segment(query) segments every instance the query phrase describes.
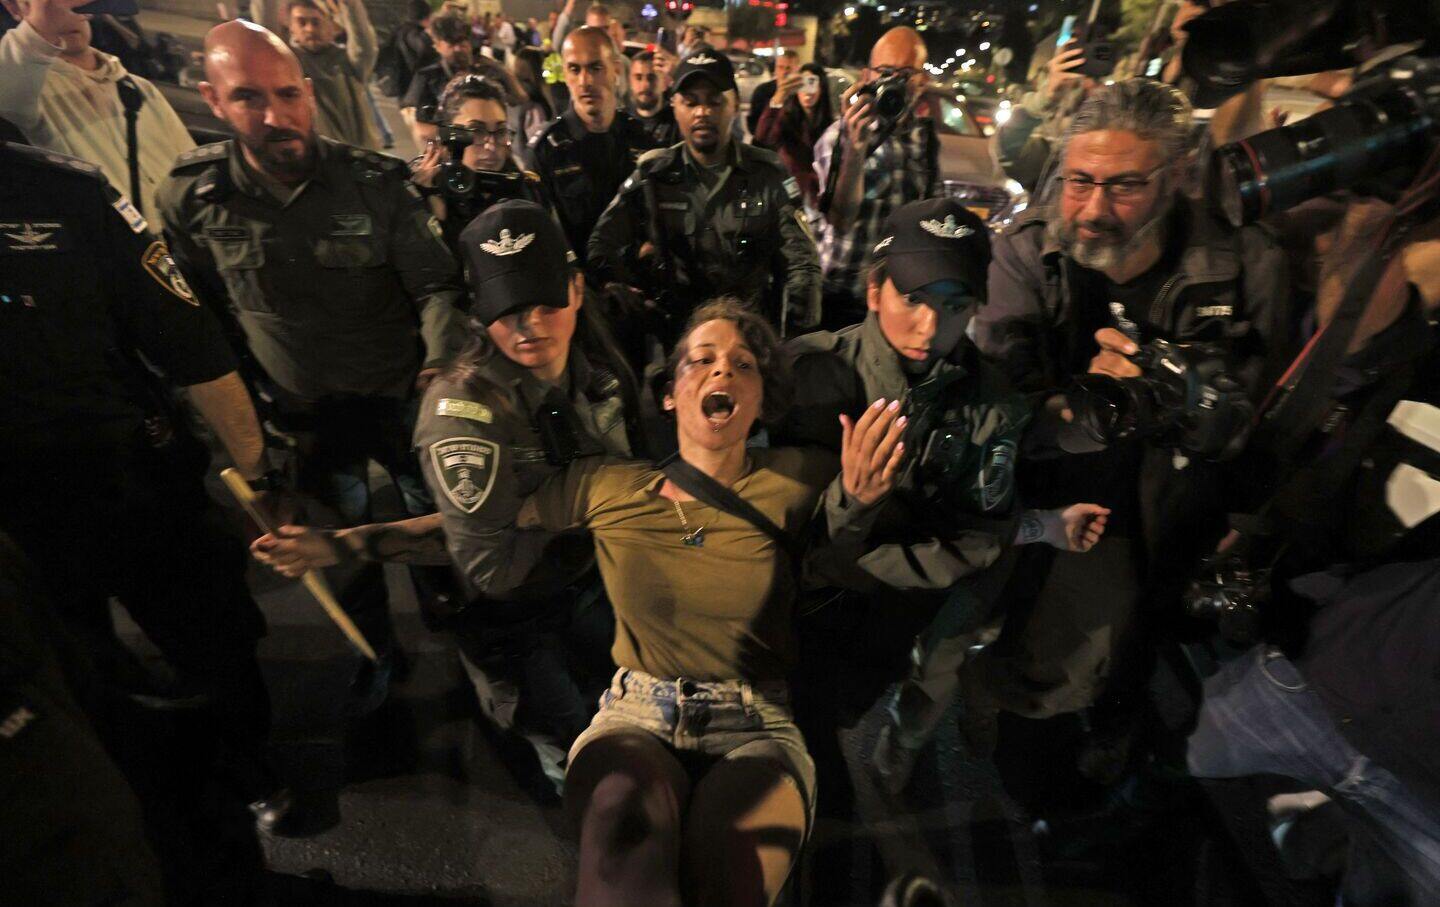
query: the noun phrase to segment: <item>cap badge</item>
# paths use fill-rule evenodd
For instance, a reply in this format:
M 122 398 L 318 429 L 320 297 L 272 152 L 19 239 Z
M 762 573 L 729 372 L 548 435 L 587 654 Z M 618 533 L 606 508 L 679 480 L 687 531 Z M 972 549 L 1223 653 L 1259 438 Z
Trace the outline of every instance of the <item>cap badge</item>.
M 693 55 L 687 58 L 686 62 L 698 66 L 712 65 L 719 62 L 716 58 L 701 54 L 699 55 Z
M 888 248 L 893 243 L 894 237 L 893 235 L 886 237 L 878 242 L 873 248 L 872 253 L 878 253 Z
M 496 256 L 509 256 L 523 251 L 535 238 L 535 234 L 523 234 L 515 238 L 508 229 L 501 229 L 498 239 L 483 242 L 479 245 L 483 251 Z
M 920 227 L 931 234 L 941 238 L 956 239 L 972 235 L 974 231 L 970 227 L 958 224 L 954 215 L 948 215 L 943 223 L 937 220 L 925 220 L 920 222 Z

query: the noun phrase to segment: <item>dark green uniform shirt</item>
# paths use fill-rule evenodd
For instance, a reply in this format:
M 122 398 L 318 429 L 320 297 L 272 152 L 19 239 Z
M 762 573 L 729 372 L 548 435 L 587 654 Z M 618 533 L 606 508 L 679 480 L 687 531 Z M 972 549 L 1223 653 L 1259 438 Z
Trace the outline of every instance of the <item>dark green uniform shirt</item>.
M 208 382 L 235 370 L 236 361 L 213 314 L 200 307 L 165 248 L 130 202 L 115 192 L 96 167 L 81 160 L 27 146 L 0 143 L 0 164 L 7 176 L 0 183 L 0 330 L 5 352 L 0 357 L 0 463 L 37 457 L 49 460 L 59 451 L 79 462 L 96 450 L 101 461 L 85 468 L 87 472 L 114 459 L 116 449 L 137 438 L 145 411 L 137 350 L 179 386 Z
M 466 330 L 459 305 L 463 295 L 458 265 L 443 243 L 440 227 L 409 182 L 404 163 L 397 159 L 319 138 L 316 173 L 283 202 L 244 162 L 238 145 L 227 140 L 182 154 L 157 195 L 158 215 L 177 261 L 207 301 L 228 300 L 256 363 L 284 390 L 306 401 L 339 395 L 405 397 L 420 367 L 438 366 L 456 352 Z
M 563 388 L 545 383 L 497 352 L 477 376 L 465 382 L 446 374 L 432 383 L 422 403 L 414 438 L 424 477 L 442 515 L 448 550 L 471 595 L 504 600 L 525 600 L 552 595 L 579 579 L 594 563 L 594 546 L 584 534 L 557 535 L 539 530 L 515 532 L 512 528 L 522 502 L 547 478 L 577 457 L 605 454 L 628 457 L 631 452 L 619 382 L 607 372 L 592 367 L 578 349 L 572 352 Z
M 862 572 L 895 589 L 944 589 L 994 563 L 1015 534 L 1015 470 L 1020 438 L 1032 415 L 1029 400 L 1013 391 L 1001 374 L 982 362 L 968 342 L 952 359 L 935 358 L 921 375 L 907 375 L 900 358 L 884 336 L 875 313 L 863 322 L 837 332 L 818 332 L 793 340 L 795 403 L 784 422 L 772 433 L 775 444 L 812 444 L 838 451 L 841 438 L 840 413 L 856 417 L 876 399 L 902 400 L 902 414 L 910 418 L 903 437 L 908 452 L 894 491 L 869 527 L 871 550 L 857 561 Z M 845 585 L 866 585 L 856 577 L 846 578 Z
M 782 292 L 792 325 L 811 328 L 819 323 L 821 275 L 818 253 L 801 209 L 800 190 L 775 153 L 731 140 L 727 162 L 709 172 L 692 158 L 683 143 L 646 154 L 600 218 L 590 239 L 588 265 L 602 281 L 616 281 L 649 290 L 669 289 L 692 305 L 716 296 L 732 294 L 760 305 L 778 325 Z M 674 279 L 673 287 L 653 287 L 637 255 L 642 245 L 653 240 L 646 184 L 654 186 L 655 218 Z M 672 312 L 678 322 L 683 322 L 689 312 Z

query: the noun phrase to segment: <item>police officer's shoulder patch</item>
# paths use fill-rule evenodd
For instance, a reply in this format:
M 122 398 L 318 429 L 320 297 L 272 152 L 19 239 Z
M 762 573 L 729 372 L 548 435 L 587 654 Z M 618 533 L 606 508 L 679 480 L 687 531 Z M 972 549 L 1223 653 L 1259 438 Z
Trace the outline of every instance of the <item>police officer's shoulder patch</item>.
M 199 146 L 182 153 L 175 160 L 171 172 L 175 173 L 193 166 L 223 160 L 229 156 L 231 144 L 230 139 L 220 142 Z
M 430 444 L 429 451 L 435 475 L 450 501 L 464 513 L 474 513 L 484 502 L 492 490 L 498 469 L 499 447 L 493 442 L 467 437 L 443 439 Z
M 147 247 L 141 258 L 141 264 L 146 273 L 171 294 L 192 305 L 198 305 L 198 301 L 173 260 L 167 246 L 163 240 L 156 240 Z
M 987 452 L 977 483 L 980 507 L 985 512 L 1008 511 L 1013 501 L 1015 486 L 1014 472 L 1018 455 L 1018 446 L 1014 440 L 1006 438 L 991 446 Z
M 494 420 L 492 411 L 488 406 L 472 401 L 455 398 L 441 398 L 437 403 L 435 413 L 439 416 L 446 416 L 465 419 L 486 424 L 492 424 Z

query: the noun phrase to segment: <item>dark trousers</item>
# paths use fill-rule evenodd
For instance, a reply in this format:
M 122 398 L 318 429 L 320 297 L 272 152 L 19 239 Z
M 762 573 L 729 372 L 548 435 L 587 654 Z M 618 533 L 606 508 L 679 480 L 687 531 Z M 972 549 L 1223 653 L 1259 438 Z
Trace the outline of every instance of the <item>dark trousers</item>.
M 413 403 L 391 398 L 356 397 L 329 399 L 306 407 L 281 400 L 275 423 L 294 440 L 294 473 L 299 491 L 331 512 L 324 515 L 305 515 L 308 520 L 351 526 L 373 521 L 368 475 L 370 462 L 375 462 L 392 477 L 407 515 L 422 515 L 435 510 L 410 447 L 415 413 Z M 341 605 L 380 656 L 389 654 L 395 645 L 383 569 L 379 563 L 341 565 L 325 573 Z M 443 580 L 444 570 L 417 568 L 411 570 L 421 597 Z
M 546 739 L 564 753 L 591 721 L 599 698 L 615 668 L 609 654 L 615 631 L 614 613 L 602 590 L 588 586 L 543 602 L 525 603 L 532 616 L 503 626 L 482 623 L 479 615 L 467 615 L 456 627 L 458 641 L 484 712 L 496 725 Z M 472 611 L 486 608 L 481 602 Z
M 243 544 L 222 512 L 208 500 L 198 473 L 148 449 L 82 449 L 72 446 L 53 450 L 53 455 L 3 463 L 5 479 L 0 485 L 0 525 L 35 565 L 58 614 L 84 650 L 110 678 L 123 664 L 107 601 L 116 597 L 176 672 L 184 687 L 209 694 L 234 784 L 251 800 L 272 792 L 274 784 L 263 759 L 270 725 L 270 701 L 256 658 L 257 641 L 265 633 L 265 622 L 244 581 L 247 558 Z

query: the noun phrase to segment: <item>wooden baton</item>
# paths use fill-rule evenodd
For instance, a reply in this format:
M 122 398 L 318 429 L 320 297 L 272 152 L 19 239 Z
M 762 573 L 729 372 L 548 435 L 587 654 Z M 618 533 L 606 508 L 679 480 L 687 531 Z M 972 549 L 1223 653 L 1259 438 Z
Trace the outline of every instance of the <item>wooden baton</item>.
M 373 662 L 378 660 L 374 650 L 347 614 L 342 609 L 320 573 L 312 569 L 305 574 L 302 580 L 303 585 L 319 603 L 327 615 L 361 653 Z M 263 533 L 273 534 L 273 530 L 256 506 L 256 494 L 242 475 L 234 467 L 221 470 L 220 477 L 237 501 Z

